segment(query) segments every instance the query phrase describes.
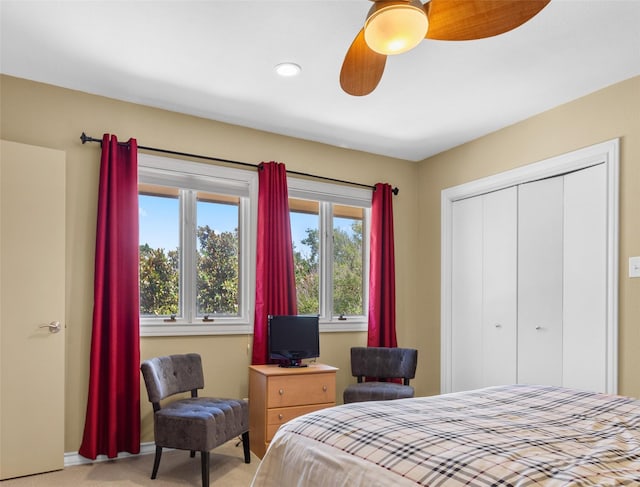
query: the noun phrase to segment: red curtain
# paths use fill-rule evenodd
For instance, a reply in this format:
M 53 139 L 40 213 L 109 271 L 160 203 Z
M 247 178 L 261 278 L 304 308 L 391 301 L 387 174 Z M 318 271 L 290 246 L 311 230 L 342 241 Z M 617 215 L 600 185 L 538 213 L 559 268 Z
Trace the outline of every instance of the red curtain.
M 116 137 L 105 134 L 103 138 L 98 199 L 98 213 L 96 235 L 93 324 L 92 332 L 88 399 L 83 439 L 79 452 L 83 456 L 94 460 L 101 453 L 113 459 L 121 451 L 140 453 L 140 384 L 138 242 L 137 141 L 131 138 L 127 144 L 119 144 Z
M 373 347 L 396 347 L 396 322 L 394 243 L 393 216 L 392 200 L 393 196 L 393 191 L 390 185 L 378 182 L 373 193 L 372 201 L 370 247 L 369 311 L 368 318 L 368 338 L 367 345 Z
M 268 364 L 268 342 L 267 315 L 286 315 L 297 314 L 297 307 L 294 268 L 286 173 L 285 164 L 270 162 L 259 164 L 259 177 L 256 282 L 256 292 L 252 365 Z

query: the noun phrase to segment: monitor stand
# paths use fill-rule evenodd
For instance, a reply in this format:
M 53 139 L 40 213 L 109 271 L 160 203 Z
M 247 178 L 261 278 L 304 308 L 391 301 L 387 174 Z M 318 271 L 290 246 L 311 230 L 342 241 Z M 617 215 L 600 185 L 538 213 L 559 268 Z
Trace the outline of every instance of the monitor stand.
M 285 362 L 281 362 L 278 367 L 289 368 L 301 368 L 309 366 L 307 364 L 303 364 L 300 359 L 292 359 Z

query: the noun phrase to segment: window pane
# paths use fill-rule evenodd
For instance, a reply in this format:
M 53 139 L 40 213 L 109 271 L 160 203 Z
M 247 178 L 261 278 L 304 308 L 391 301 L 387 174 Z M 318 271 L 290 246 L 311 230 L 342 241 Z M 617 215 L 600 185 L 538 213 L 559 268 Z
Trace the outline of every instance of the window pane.
M 139 208 L 140 300 L 140 313 L 141 317 L 180 315 L 180 283 L 179 214 L 179 193 L 177 189 L 141 184 L 139 188 Z
M 319 202 L 303 200 L 290 198 L 289 202 L 295 273 L 298 314 L 319 314 L 320 310 L 319 301 Z
M 363 242 L 363 226 L 364 212 L 363 208 L 338 205 L 334 205 L 333 216 L 333 311 L 333 315 L 364 315 L 363 304 L 363 271 L 364 267 Z
M 239 209 L 240 201 L 238 197 L 220 195 L 198 192 L 196 206 L 197 216 L 197 271 L 196 286 L 197 290 L 196 307 L 196 312 L 198 316 L 213 314 L 225 316 L 237 316 L 239 312 Z

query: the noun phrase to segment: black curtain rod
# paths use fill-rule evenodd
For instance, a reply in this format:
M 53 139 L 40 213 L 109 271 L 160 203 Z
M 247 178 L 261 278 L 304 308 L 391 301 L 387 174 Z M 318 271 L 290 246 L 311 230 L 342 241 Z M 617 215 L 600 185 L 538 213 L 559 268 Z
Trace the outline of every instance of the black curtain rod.
M 207 160 L 228 163 L 257 169 L 259 166 L 255 164 L 201 155 L 146 146 L 138 145 L 138 149 L 168 154 Z M 375 190 L 375 186 L 372 186 L 354 182 L 310 174 L 291 170 L 287 170 L 287 173 L 302 176 L 329 181 L 358 186 Z M 87 135 L 83 132 L 80 137 L 82 144 L 89 142 L 93 142 L 102 143 L 102 139 L 98 139 Z M 399 188 L 394 187 L 392 191 L 395 196 L 399 193 Z M 118 142 L 119 145 L 128 146 L 128 142 Z

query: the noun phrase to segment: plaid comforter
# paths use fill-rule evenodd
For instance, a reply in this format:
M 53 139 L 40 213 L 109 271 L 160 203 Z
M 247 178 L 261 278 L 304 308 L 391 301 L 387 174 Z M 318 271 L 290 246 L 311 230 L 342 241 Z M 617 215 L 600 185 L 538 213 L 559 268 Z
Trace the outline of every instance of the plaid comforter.
M 394 473 L 418 485 L 431 486 L 481 486 L 589 485 L 608 486 L 629 485 L 640 486 L 640 401 L 629 398 L 553 387 L 529 386 L 500 386 L 468 392 L 393 401 L 355 403 L 328 409 L 300 417 L 282 426 L 276 436 L 299 435 L 331 447 Z

